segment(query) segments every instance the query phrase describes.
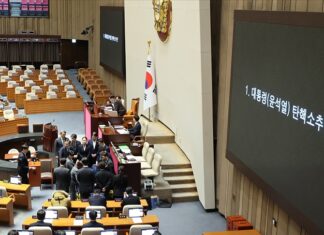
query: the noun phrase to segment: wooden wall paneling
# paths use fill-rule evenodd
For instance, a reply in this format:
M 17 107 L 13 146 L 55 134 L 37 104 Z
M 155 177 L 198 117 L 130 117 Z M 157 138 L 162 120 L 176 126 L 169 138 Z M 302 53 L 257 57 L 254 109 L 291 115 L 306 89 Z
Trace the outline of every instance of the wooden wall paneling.
M 280 235 L 286 235 L 290 232 L 288 232 L 288 227 L 289 221 L 288 214 L 284 211 L 282 209 L 278 208 L 278 221 L 277 234 Z

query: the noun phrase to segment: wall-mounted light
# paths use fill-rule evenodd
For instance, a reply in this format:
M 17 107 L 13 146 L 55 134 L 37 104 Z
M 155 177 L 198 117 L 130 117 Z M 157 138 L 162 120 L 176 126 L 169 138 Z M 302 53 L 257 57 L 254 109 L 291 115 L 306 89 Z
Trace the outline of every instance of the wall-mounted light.
M 71 39 L 72 43 L 76 43 L 77 41 L 77 39 L 72 39 L 72 41 Z

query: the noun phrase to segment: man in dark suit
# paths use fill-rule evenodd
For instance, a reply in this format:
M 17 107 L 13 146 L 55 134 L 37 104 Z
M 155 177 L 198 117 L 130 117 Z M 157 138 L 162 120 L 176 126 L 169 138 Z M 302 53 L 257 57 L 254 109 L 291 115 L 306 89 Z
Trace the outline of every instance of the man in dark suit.
M 78 159 L 80 160 L 85 157 L 88 158 L 90 153 L 90 148 L 88 144 L 87 137 L 83 137 L 82 140 L 81 144 L 78 148 L 77 155 L 78 153 Z
M 22 151 L 19 153 L 18 158 L 18 167 L 17 165 L 18 174 L 22 179 L 22 181 L 20 181 L 24 184 L 28 184 L 29 183 L 28 176 L 29 169 L 28 165 L 28 161 L 27 157 L 28 147 L 27 145 L 23 145 L 22 147 Z
M 116 111 L 117 111 L 119 117 L 120 116 L 124 116 L 126 113 L 126 109 L 122 103 L 121 101 L 121 97 L 120 96 L 116 96 L 118 97 L 112 98 L 112 100 L 113 110 Z
M 121 204 L 122 207 L 126 205 L 139 205 L 141 204 L 140 201 L 139 197 L 133 195 L 133 191 L 132 187 L 127 187 L 126 189 L 124 198 Z
M 79 187 L 80 195 L 82 199 L 88 199 L 90 195 L 93 191 L 93 189 L 95 181 L 95 177 L 94 173 L 92 169 L 88 167 L 88 162 L 87 158 L 83 158 L 81 161 L 83 165 L 83 168 L 80 169 L 77 175 L 77 180 L 79 183 Z
M 87 223 L 82 226 L 82 228 L 94 228 L 92 227 L 104 228 L 103 224 L 96 221 L 97 216 L 97 212 L 94 210 L 92 210 L 89 212 L 90 222 Z
M 29 225 L 29 227 L 36 226 L 40 226 L 44 227 L 42 226 L 50 227 L 52 230 L 52 225 L 49 223 L 45 223 L 44 221 L 46 213 L 45 210 L 41 209 L 37 211 L 37 217 L 38 221 Z
M 114 198 L 123 198 L 123 195 L 125 191 L 128 184 L 128 177 L 125 173 L 125 171 L 124 166 L 120 166 L 119 169 L 119 173 L 118 175 L 114 175 L 113 180 L 113 181 L 112 185 L 114 194 Z
M 65 158 L 61 158 L 60 161 L 60 166 L 54 169 L 54 181 L 56 185 L 56 190 L 62 190 L 66 192 L 69 192 L 70 180 L 70 171 L 69 169 L 65 167 L 66 161 L 66 159 Z
M 77 140 L 77 135 L 75 134 L 71 134 L 71 138 L 70 149 L 73 150 L 74 153 L 77 153 L 78 148 L 81 144 L 81 142 Z
M 67 158 L 69 155 L 70 149 L 71 151 L 70 144 L 71 143 L 68 139 L 66 140 L 65 141 L 63 146 L 59 151 L 59 159 L 63 158 Z
M 101 194 L 101 189 L 99 188 L 95 188 L 94 191 L 89 198 L 89 202 L 90 206 L 102 206 L 106 207 L 106 199 L 102 192 Z
M 98 149 L 99 149 L 98 136 L 96 132 L 94 132 L 92 136 L 92 139 L 88 142 L 89 148 L 89 153 L 90 151 L 88 158 L 88 162 L 90 169 L 94 163 L 95 164 L 96 164 Z
M 135 122 L 134 127 L 129 129 L 129 131 L 131 139 L 134 139 L 135 136 L 137 136 L 141 135 L 141 125 L 139 121 L 139 117 L 138 115 L 134 115 L 134 120 Z
M 55 156 L 59 156 L 59 151 L 63 146 L 66 139 L 67 141 L 66 135 L 66 131 L 62 131 L 61 133 L 60 131 L 60 136 L 55 140 L 54 145 L 54 150 Z
M 105 195 L 106 199 L 108 199 L 110 189 L 112 189 L 112 185 L 113 175 L 110 171 L 106 170 L 106 166 L 105 162 L 101 161 L 98 165 L 99 169 L 95 176 L 96 183 L 96 187 L 98 187 Z

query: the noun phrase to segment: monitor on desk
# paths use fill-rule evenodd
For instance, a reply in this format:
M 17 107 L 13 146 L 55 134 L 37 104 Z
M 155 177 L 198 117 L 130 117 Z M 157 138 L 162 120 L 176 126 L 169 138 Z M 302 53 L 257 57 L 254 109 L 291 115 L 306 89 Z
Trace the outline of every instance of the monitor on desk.
M 117 230 L 104 230 L 106 231 L 102 231 L 101 230 L 100 235 L 117 235 Z
M 102 218 L 101 211 L 99 210 L 95 210 L 97 213 L 97 219 L 101 219 Z M 90 218 L 89 214 L 91 210 L 86 210 L 86 211 L 85 215 L 86 219 L 90 219 Z
M 143 208 L 129 208 L 128 213 L 128 217 L 131 218 L 142 217 L 144 216 L 144 212 Z
M 34 232 L 33 231 L 25 230 L 18 230 L 17 233 L 18 231 L 18 235 L 34 235 Z
M 142 228 L 141 231 L 141 235 L 153 235 L 155 231 L 158 231 L 158 228 L 157 227 L 153 227 L 151 228 Z
M 76 235 L 76 231 L 72 230 L 65 230 L 65 235 Z
M 52 210 L 48 209 L 44 211 L 46 212 L 45 216 L 45 219 L 58 219 L 58 211 L 56 210 Z
M 17 176 L 13 176 L 11 177 L 10 178 L 10 183 L 13 184 L 21 184 L 21 177 Z

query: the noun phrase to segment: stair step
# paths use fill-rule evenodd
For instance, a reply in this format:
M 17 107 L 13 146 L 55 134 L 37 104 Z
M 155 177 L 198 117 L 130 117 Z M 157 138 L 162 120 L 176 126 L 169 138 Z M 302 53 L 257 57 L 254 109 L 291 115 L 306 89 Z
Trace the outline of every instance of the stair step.
M 195 183 L 195 180 L 193 175 L 189 175 L 187 176 L 176 176 L 164 177 L 165 180 L 169 182 L 169 184 L 182 184 L 191 183 Z
M 199 200 L 198 193 L 196 192 L 185 192 L 181 193 L 172 193 L 172 201 L 175 202 L 184 202 L 193 201 L 197 201 Z
M 191 168 L 191 164 L 189 163 L 185 164 L 163 164 L 161 165 L 163 170 L 166 169 L 172 169 L 187 168 Z
M 189 183 L 187 184 L 176 184 L 170 185 L 170 187 L 173 193 L 190 192 L 197 192 L 196 184 L 194 183 Z
M 163 174 L 164 177 L 173 176 L 178 176 L 193 175 L 193 172 L 191 168 L 182 168 L 178 169 L 164 169 L 162 170 Z

